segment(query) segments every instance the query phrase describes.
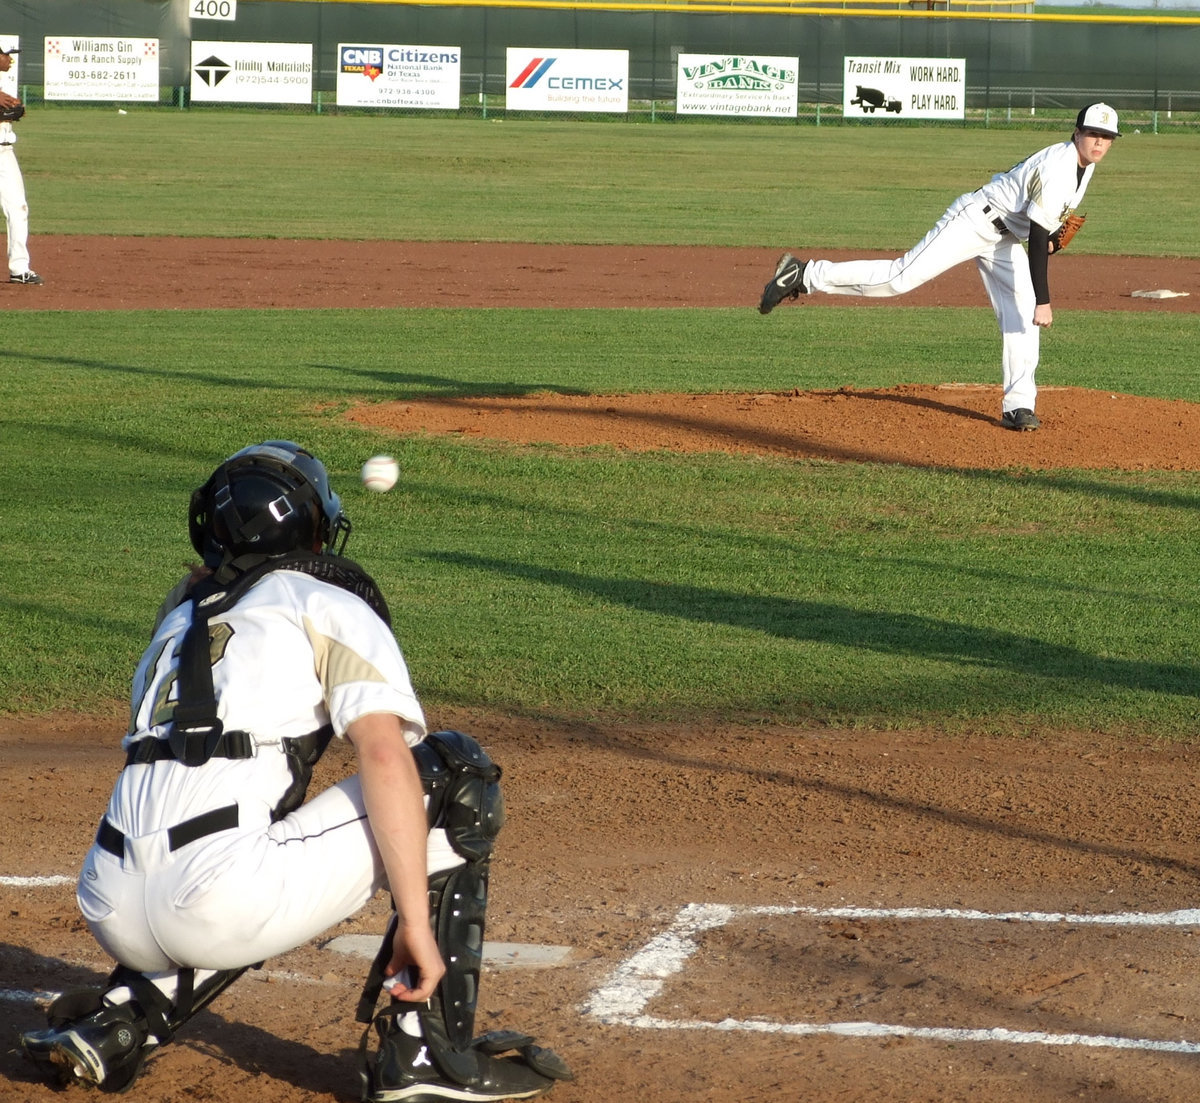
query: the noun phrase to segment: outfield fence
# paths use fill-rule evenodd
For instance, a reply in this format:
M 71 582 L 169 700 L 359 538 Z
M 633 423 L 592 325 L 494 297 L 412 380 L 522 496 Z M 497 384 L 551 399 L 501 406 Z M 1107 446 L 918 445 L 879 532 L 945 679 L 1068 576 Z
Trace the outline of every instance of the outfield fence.
M 799 109 L 795 119 L 745 119 L 757 125 L 925 125 L 1058 127 L 1084 103 L 1103 98 L 1118 108 L 1124 126 L 1150 132 L 1200 129 L 1200 15 L 1056 14 L 1017 0 L 800 0 L 793 3 L 764 3 L 759 0 L 621 0 L 583 4 L 561 0 L 469 0 L 444 6 L 382 0 L 238 0 L 236 21 L 190 19 L 187 0 L 108 0 L 103 4 L 81 4 L 76 0 L 0 0 L 0 34 L 21 36 L 20 76 L 22 97 L 32 104 L 44 100 L 42 42 L 52 36 L 123 35 L 158 39 L 162 108 L 202 109 L 191 102 L 193 41 L 312 44 L 312 103 L 276 109 L 328 113 L 362 110 L 339 106 L 336 94 L 339 48 L 343 43 L 400 43 L 453 46 L 461 55 L 461 97 L 455 115 L 495 119 L 508 113 L 505 51 L 511 48 L 629 51 L 629 109 L 615 117 L 633 121 L 705 123 L 714 117 L 676 112 L 678 58 L 683 54 L 779 55 L 797 59 Z M 951 122 L 858 116 L 844 111 L 845 59 L 854 55 L 964 59 L 967 78 L 963 118 Z M 605 115 L 552 112 L 545 117 L 604 121 Z M 377 109 L 415 115 L 417 109 Z M 205 105 L 204 110 L 229 110 L 227 105 Z

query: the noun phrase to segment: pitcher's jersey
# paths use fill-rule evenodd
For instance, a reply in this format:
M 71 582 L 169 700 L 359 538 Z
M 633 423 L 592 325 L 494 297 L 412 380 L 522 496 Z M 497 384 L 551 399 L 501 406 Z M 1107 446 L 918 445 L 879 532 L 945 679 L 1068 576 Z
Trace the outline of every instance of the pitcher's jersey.
M 298 571 L 278 570 L 263 576 L 231 609 L 210 619 L 212 671 L 218 716 L 226 731 L 244 730 L 254 739 L 255 757 L 235 760 L 215 757 L 195 768 L 170 760 L 129 766 L 121 773 L 109 805 L 109 818 L 119 830 L 135 836 L 157 831 L 204 812 L 238 802 L 243 826 L 257 820 L 264 824 L 293 780 L 280 741 L 307 735 L 330 724 L 339 739 L 354 720 L 371 713 L 390 713 L 400 717 L 410 747 L 425 737 L 425 720 L 399 646 L 387 625 L 358 596 Z M 130 732 L 123 741 L 124 749 L 141 739 L 167 737 L 177 697 L 179 652 L 192 617 L 192 603 L 186 600 L 163 618 L 140 662 L 133 682 Z
M 1072 140 L 1042 149 L 1003 173 L 996 174 L 979 192 L 1019 239 L 1027 240 L 1031 221 L 1036 222 L 1051 233 L 1057 230 L 1067 216 L 1081 203 L 1095 166 L 1089 163 L 1079 176 L 1078 153 Z

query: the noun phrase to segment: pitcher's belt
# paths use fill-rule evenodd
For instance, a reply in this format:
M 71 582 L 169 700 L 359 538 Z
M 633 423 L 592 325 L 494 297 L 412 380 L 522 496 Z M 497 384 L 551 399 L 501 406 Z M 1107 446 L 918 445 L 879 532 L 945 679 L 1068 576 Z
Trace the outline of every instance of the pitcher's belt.
M 238 806 L 233 804 L 191 818 L 169 828 L 167 832 L 170 851 L 174 851 L 211 834 L 237 827 L 239 823 Z M 95 841 L 109 853 L 119 858 L 124 856 L 125 835 L 104 816 L 100 823 Z

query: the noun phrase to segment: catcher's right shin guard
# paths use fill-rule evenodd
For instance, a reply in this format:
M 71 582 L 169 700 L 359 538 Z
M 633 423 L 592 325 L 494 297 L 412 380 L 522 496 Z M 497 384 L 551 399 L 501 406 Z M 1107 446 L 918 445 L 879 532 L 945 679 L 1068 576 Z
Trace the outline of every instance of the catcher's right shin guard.
M 179 970 L 176 999 L 173 1003 L 145 974 L 118 965 L 102 989 L 73 990 L 58 997 L 47 1010 L 48 1029 L 23 1033 L 20 1044 L 25 1055 L 47 1074 L 64 1085 L 76 1083 L 97 1087 L 106 1092 L 127 1092 L 141 1072 L 146 1057 L 173 1039 L 175 1031 L 243 974 L 245 969 L 214 972 L 193 989 L 194 970 Z M 107 1003 L 106 993 L 123 1002 Z

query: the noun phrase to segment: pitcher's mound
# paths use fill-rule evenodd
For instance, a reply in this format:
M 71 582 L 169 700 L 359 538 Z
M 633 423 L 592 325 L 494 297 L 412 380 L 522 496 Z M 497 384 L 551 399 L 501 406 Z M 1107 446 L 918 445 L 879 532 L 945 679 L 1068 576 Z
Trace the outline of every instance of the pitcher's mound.
M 649 394 L 588 396 L 542 393 L 519 397 L 435 398 L 357 407 L 348 415 L 357 422 L 395 433 L 453 434 L 523 443 L 549 443 L 571 446 L 606 445 L 627 450 L 714 451 L 769 454 L 793 458 L 953 468 L 1079 468 L 1137 470 L 1200 470 L 1200 404 L 1073 388 L 1042 388 L 1037 409 L 1043 428 L 1033 432 L 1015 432 L 1000 426 L 1000 392 L 997 386 L 944 384 L 936 386 L 905 385 L 886 389 L 770 392 L 751 394 Z

